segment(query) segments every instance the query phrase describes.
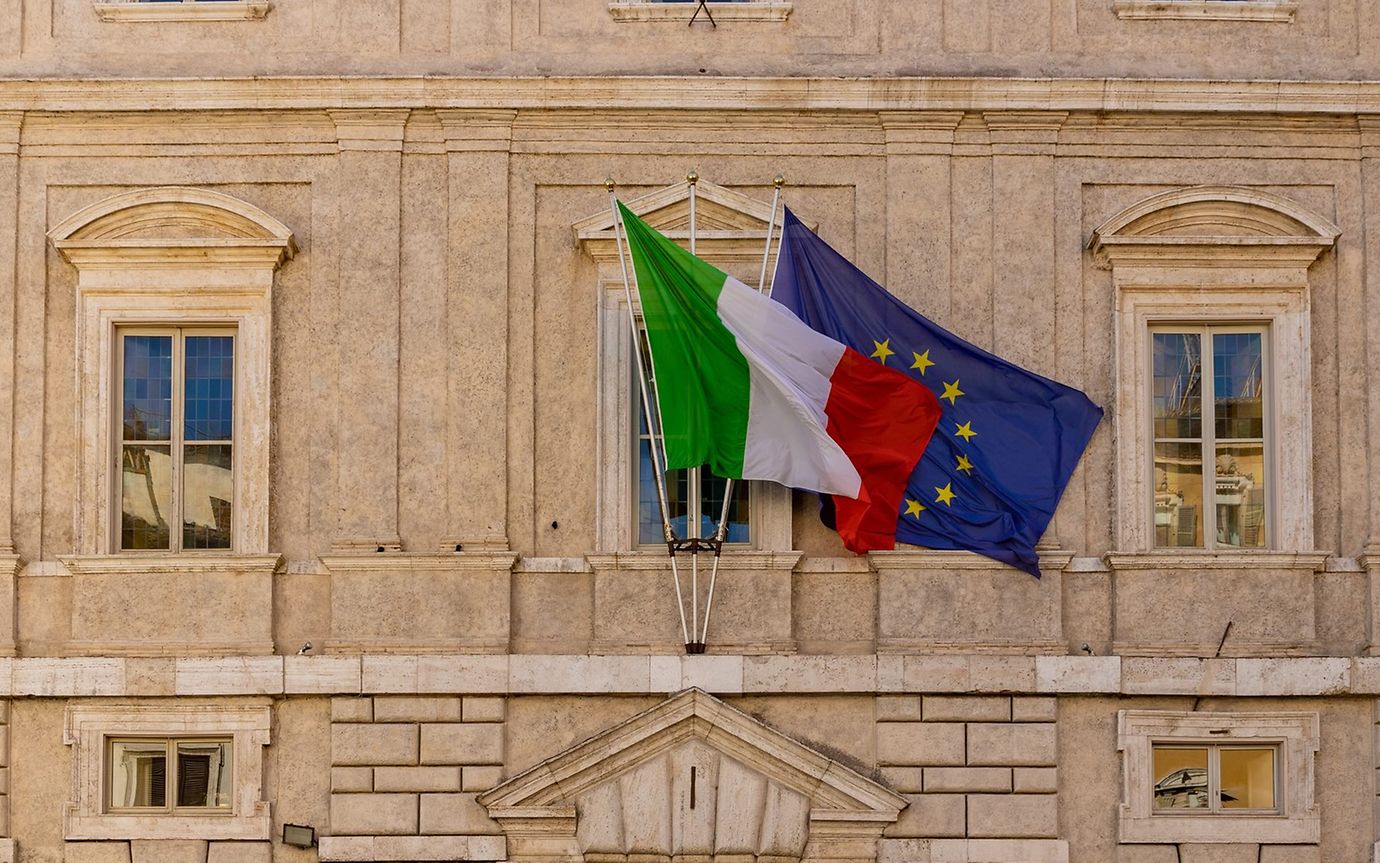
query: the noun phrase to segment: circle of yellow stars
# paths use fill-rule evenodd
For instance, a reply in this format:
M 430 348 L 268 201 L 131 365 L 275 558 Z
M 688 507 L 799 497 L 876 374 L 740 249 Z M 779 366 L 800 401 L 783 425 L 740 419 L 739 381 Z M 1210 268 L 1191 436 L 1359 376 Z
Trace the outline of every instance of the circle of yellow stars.
M 943 391 L 937 396 L 941 400 L 947 400 L 951 406 L 956 406 L 957 400 L 968 394 L 960 388 L 961 381 L 956 378 L 952 381 L 942 381 Z M 930 357 L 931 349 L 921 352 L 910 351 L 914 361 L 908 367 L 917 370 L 923 378 L 929 369 L 938 364 Z M 873 340 L 874 350 L 869 356 L 886 366 L 887 359 L 897 355 L 888 340 Z M 950 482 L 942 486 L 934 486 L 935 498 L 931 505 L 941 504 L 950 508 L 957 497 Z M 954 428 L 952 434 L 968 443 L 979 434 L 972 427 L 972 420 L 963 423 L 953 422 Z M 917 521 L 928 506 L 914 498 L 904 498 L 905 510 L 902 517 L 914 517 Z M 975 466 L 966 454 L 959 453 L 953 470 L 971 476 Z

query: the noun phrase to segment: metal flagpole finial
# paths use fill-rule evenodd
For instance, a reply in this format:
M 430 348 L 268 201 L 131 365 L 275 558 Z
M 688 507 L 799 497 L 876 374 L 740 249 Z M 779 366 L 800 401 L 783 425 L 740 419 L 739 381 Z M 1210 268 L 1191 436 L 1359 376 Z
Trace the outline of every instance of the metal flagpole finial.
M 777 174 L 773 179 L 773 184 L 774 188 L 779 189 L 784 185 L 785 181 L 785 177 L 781 174 Z
M 611 176 L 605 178 L 604 185 L 607 191 L 611 193 L 614 191 L 616 184 L 613 178 Z
M 695 169 L 691 169 L 687 174 L 686 179 L 689 184 L 693 186 L 697 184 L 699 176 Z

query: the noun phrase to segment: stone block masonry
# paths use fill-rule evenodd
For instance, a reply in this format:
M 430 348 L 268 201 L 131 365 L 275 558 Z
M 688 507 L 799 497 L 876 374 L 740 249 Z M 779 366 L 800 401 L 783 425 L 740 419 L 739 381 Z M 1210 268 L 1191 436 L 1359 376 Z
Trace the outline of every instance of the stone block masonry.
M 908 797 L 910 805 L 884 835 L 898 839 L 941 839 L 968 838 L 974 840 L 1057 837 L 1058 831 L 1056 700 L 1048 696 L 966 695 L 936 694 L 882 699 L 878 703 L 876 732 L 877 755 L 883 781 Z
M 470 835 L 495 835 L 501 831 L 474 800 L 477 794 L 501 782 L 505 748 L 506 701 L 503 697 L 435 696 L 344 696 L 332 698 L 330 833 L 335 837 L 374 837 Z

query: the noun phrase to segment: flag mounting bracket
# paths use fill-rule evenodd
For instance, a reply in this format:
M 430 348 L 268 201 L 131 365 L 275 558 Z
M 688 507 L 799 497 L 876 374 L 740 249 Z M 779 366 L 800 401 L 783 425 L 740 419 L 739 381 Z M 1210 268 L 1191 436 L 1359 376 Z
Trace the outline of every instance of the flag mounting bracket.
M 706 0 L 698 0 L 698 5 L 691 18 L 688 26 L 693 26 L 700 12 L 703 11 L 706 15 L 713 28 L 717 30 L 717 23 L 714 19 L 712 12 L 708 6 Z

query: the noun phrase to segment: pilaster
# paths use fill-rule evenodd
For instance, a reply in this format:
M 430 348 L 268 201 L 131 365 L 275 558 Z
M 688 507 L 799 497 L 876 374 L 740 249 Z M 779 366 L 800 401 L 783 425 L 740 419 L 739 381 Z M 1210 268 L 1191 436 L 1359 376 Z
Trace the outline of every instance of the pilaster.
M 1363 308 L 1354 311 L 1361 320 L 1369 320 L 1380 306 L 1380 114 L 1363 114 L 1358 117 L 1361 141 L 1361 172 L 1362 192 L 1360 199 L 1363 212 L 1364 261 Z M 1374 325 L 1365 328 L 1365 355 L 1367 390 L 1366 416 L 1367 466 L 1370 487 L 1374 488 L 1380 468 L 1380 405 L 1380 353 L 1380 333 Z M 1373 560 L 1380 559 L 1380 502 L 1373 493 L 1370 497 L 1367 545 L 1368 554 Z
M 951 293 L 950 277 L 952 156 L 955 131 L 964 114 L 959 111 L 884 111 L 879 114 L 885 135 L 887 178 L 887 260 L 886 283 L 889 290 L 926 315 L 942 320 L 948 316 Z
M 338 519 L 333 548 L 338 551 L 395 550 L 400 548 L 398 524 L 399 332 L 402 142 L 409 111 L 405 109 L 330 110 L 339 142 L 338 166 L 340 257 L 339 265 L 338 460 L 336 468 L 336 504 Z
M 446 485 L 447 531 L 442 550 L 498 550 L 507 549 L 508 281 L 508 238 L 510 148 L 515 110 L 438 110 L 448 159 L 448 299 L 447 303 L 450 367 L 447 374 Z
M 17 206 L 19 137 L 24 115 L 20 112 L 0 112 L 0 555 L 14 552 L 12 529 L 14 404 L 17 243 L 18 235 Z

